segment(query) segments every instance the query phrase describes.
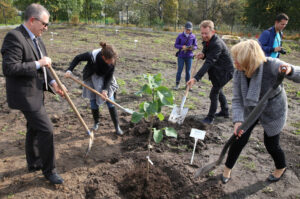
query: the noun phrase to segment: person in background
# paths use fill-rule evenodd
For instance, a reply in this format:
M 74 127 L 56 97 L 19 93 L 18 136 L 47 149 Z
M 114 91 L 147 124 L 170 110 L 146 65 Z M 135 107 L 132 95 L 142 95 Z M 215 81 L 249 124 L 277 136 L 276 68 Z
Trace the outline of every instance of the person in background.
M 289 18 L 286 14 L 282 13 L 281 13 L 276 16 L 275 21 L 275 25 L 267 30 L 263 31 L 258 40 L 264 52 L 267 57 L 279 58 L 280 54 L 280 53 L 285 54 L 286 53 L 282 47 L 282 40 L 283 34 L 282 32 L 288 23 Z
M 31 4 L 26 9 L 24 13 L 24 23 L 15 29 L 8 32 L 4 39 L 1 51 L 3 59 L 2 64 L 3 73 L 6 79 L 6 85 L 7 101 L 10 108 L 21 110 L 25 117 L 27 122 L 27 129 L 25 145 L 26 156 L 28 171 L 33 172 L 41 169 L 45 177 L 53 184 L 62 184 L 64 180 L 56 173 L 55 159 L 55 155 L 53 139 L 53 127 L 45 109 L 44 102 L 44 90 L 52 91 L 49 85 L 59 94 L 63 97 L 63 92 L 50 74 L 50 71 L 46 68 L 51 67 L 51 59 L 47 55 L 46 49 L 41 37 L 44 31 L 47 32 L 50 14 L 44 7 L 38 4 Z
M 223 40 L 216 35 L 214 28 L 214 24 L 211 20 L 206 20 L 201 22 L 200 27 L 201 34 L 203 42 L 202 41 L 203 48 L 202 52 L 196 55 L 197 59 L 204 59 L 205 61 L 203 65 L 197 73 L 187 84 L 191 87 L 204 76 L 207 71 L 210 80 L 213 86 L 210 92 L 210 99 L 211 101 L 209 111 L 206 117 L 202 121 L 203 123 L 210 124 L 213 122 L 215 116 L 228 118 L 229 114 L 227 101 L 222 89 L 232 78 L 233 70 L 233 62 L 228 49 Z M 217 109 L 218 105 L 218 99 L 220 102 L 221 108 L 220 112 L 216 114 Z
M 181 78 L 181 75 L 185 64 L 185 80 L 186 82 L 190 80 L 191 73 L 191 69 L 193 58 L 194 57 L 193 50 L 197 50 L 197 40 L 195 36 L 192 32 L 193 26 L 191 22 L 187 22 L 185 25 L 184 31 L 177 36 L 175 43 L 175 48 L 179 49 L 176 54 L 178 62 L 177 74 L 176 75 L 176 84 L 174 88 L 174 89 L 178 91 Z
M 83 70 L 83 79 L 85 84 L 103 94 L 106 97 L 101 98 L 97 95 L 84 87 L 83 90 L 83 97 L 88 98 L 90 101 L 91 110 L 94 121 L 93 129 L 96 131 L 99 126 L 99 105 L 103 104 L 107 98 L 114 101 L 114 94 L 118 88 L 117 83 L 113 75 L 115 70 L 115 66 L 117 55 L 112 45 L 108 45 L 104 42 L 100 42 L 101 48 L 92 51 L 77 55 L 70 64 L 70 65 L 65 74 L 65 77 L 68 77 L 72 72 L 75 67 L 82 61 L 87 61 L 87 63 Z M 112 119 L 115 129 L 117 135 L 123 135 L 122 129 L 120 128 L 117 111 L 114 105 L 106 101 L 109 111 L 110 115 Z
M 283 84 L 279 85 L 272 96 L 267 101 L 258 118 L 248 130 L 237 132 L 237 130 L 242 124 L 267 91 L 271 88 L 276 81 L 278 75 L 283 65 L 287 68 L 285 77 L 300 84 L 300 66 L 293 66 L 278 59 L 268 57 L 266 58 L 258 42 L 254 40 L 247 40 L 233 46 L 231 50 L 236 70 L 235 70 L 233 78 L 233 88 L 232 111 L 234 127 L 234 133 L 238 139 L 230 146 L 222 178 L 222 183 L 226 183 L 230 180 L 231 171 L 237 160 L 242 150 L 247 143 L 250 137 L 252 131 L 257 124 L 260 123 L 264 130 L 264 143 L 267 150 L 275 163 L 275 169 L 273 173 L 269 175 L 268 180 L 272 182 L 278 181 L 283 175 L 286 170 L 286 162 L 284 153 L 280 146 L 280 134 L 286 122 L 287 116 L 287 98 Z

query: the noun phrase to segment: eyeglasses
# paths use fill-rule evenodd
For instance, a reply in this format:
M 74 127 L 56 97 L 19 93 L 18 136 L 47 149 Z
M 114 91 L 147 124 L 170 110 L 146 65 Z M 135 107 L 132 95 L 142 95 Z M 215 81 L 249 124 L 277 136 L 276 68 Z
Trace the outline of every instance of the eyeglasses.
M 34 18 L 37 20 L 41 22 L 44 27 L 48 27 L 49 25 L 49 23 L 46 23 L 37 18 Z

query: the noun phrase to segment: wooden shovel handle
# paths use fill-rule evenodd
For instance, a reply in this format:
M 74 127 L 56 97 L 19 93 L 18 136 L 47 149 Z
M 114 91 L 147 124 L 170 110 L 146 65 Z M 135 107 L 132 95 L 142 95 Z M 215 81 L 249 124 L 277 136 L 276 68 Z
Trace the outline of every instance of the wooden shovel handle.
M 90 132 L 87 125 L 86 124 L 80 114 L 75 106 L 72 101 L 65 89 L 62 83 L 58 77 L 56 73 L 52 67 L 51 65 L 49 68 L 51 72 L 59 86 L 62 90 L 64 94 L 65 97 L 72 108 L 73 110 L 76 114 L 81 123 L 84 127 L 85 129 L 88 133 L 90 136 Z
M 69 78 L 73 80 L 79 84 L 93 92 L 103 98 L 110 103 L 118 107 L 123 108 L 121 107 L 120 106 L 120 105 L 113 101 L 108 98 L 104 98 L 106 97 L 105 96 L 96 90 L 88 86 L 79 80 L 70 75 L 71 76 L 66 76 Z

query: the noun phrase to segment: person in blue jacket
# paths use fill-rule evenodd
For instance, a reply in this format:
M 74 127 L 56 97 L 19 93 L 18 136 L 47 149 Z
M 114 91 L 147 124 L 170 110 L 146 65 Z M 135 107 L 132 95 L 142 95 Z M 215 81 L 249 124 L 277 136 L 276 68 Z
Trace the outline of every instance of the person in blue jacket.
M 185 80 L 186 82 L 190 80 L 191 73 L 191 69 L 193 57 L 194 56 L 193 51 L 197 49 L 197 40 L 195 36 L 192 32 L 193 26 L 191 22 L 187 22 L 185 25 L 185 28 L 183 32 L 179 34 L 177 38 L 174 47 L 180 50 L 175 54 L 178 58 L 178 67 L 176 77 L 176 85 L 174 89 L 178 90 L 182 72 L 184 67 L 184 63 L 186 66 L 186 73 Z
M 285 54 L 285 52 L 283 48 L 282 47 L 282 38 L 283 34 L 282 32 L 288 23 L 289 18 L 286 14 L 282 13 L 281 13 L 276 16 L 275 21 L 275 25 L 272 27 L 264 31 L 263 32 L 260 36 L 258 40 L 264 52 L 267 57 L 279 58 L 280 53 Z

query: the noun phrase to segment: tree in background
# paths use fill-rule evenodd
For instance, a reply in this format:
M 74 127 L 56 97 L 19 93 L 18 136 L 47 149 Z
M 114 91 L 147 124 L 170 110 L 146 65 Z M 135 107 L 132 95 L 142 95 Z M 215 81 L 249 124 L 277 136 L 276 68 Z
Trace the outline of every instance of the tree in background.
M 51 14 L 50 21 L 69 21 L 79 23 L 79 21 L 97 21 L 103 17 L 112 19 L 119 24 L 123 24 L 127 22 L 139 26 L 158 26 L 162 27 L 165 25 L 171 26 L 178 25 L 184 25 L 187 21 L 191 21 L 195 25 L 200 24 L 201 21 L 207 19 L 214 21 L 217 28 L 221 25 L 226 25 L 231 27 L 231 32 L 234 26 L 243 24 L 242 28 L 246 31 L 248 27 L 254 28 L 265 29 L 273 25 L 275 16 L 281 12 L 286 13 L 290 18 L 287 29 L 298 31 L 300 28 L 300 0 L 209 0 L 0 0 L 0 10 L 1 8 L 0 18 L 1 22 L 5 24 L 5 20 L 16 19 L 14 6 L 17 10 L 24 11 L 27 6 L 32 3 L 39 3 L 46 7 Z
M 229 25 L 230 25 L 231 33 L 232 33 L 234 25 L 237 24 L 241 24 L 243 16 L 243 8 L 245 5 L 245 1 L 243 0 L 229 0 L 225 2 L 224 1 L 224 6 L 222 10 L 221 10 L 223 21 L 224 22 Z
M 101 13 L 101 12 L 103 9 L 103 7 L 104 1 L 94 0 L 84 0 L 83 5 L 83 9 L 81 13 L 81 17 L 85 19 L 85 20 L 89 22 L 89 21 L 94 20 L 98 20 L 102 18 Z
M 14 6 L 13 8 L 13 1 L 11 0 L 0 0 L 0 23 L 3 24 L 13 23 L 17 23 L 20 21 L 17 18 L 18 14 L 17 10 Z
M 298 0 L 263 0 L 265 1 L 257 0 L 247 0 L 247 4 L 245 10 L 245 12 L 246 22 L 256 27 L 262 28 L 265 29 L 274 25 L 274 23 L 276 15 L 282 12 L 287 14 L 290 18 L 289 23 L 286 29 L 295 30 L 299 30 L 300 28 L 300 23 L 299 19 L 300 15 L 300 1 Z

